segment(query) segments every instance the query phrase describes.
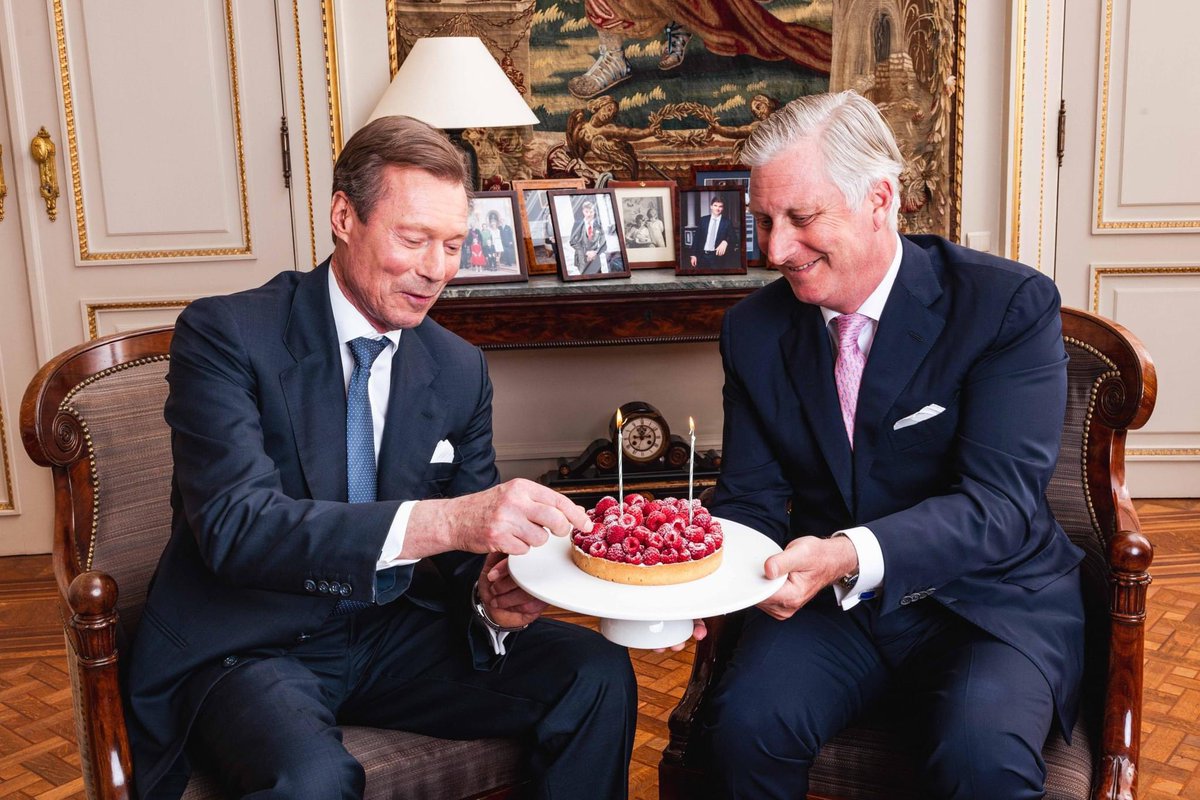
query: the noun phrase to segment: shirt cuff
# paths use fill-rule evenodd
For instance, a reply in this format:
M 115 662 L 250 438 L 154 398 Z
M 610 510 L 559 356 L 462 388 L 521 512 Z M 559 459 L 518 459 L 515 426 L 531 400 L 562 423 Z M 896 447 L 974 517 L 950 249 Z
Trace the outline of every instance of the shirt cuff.
M 498 632 L 493 630 L 485 625 L 484 627 L 487 633 L 494 652 L 498 656 L 502 656 L 506 655 L 506 649 L 504 645 L 504 640 L 511 634 L 508 632 Z
M 410 514 L 417 501 L 406 501 L 401 504 L 391 524 L 376 566 L 376 572 L 396 567 L 416 563 L 420 559 L 403 559 L 398 557 L 403 549 Z
M 836 532 L 834 535 L 842 535 L 850 539 L 855 548 L 859 562 L 858 579 L 852 588 L 846 589 L 835 582 L 833 586 L 837 601 L 841 609 L 848 611 L 861 601 L 871 599 L 882 584 L 884 577 L 884 563 L 881 549 L 877 538 L 869 528 L 861 526 Z

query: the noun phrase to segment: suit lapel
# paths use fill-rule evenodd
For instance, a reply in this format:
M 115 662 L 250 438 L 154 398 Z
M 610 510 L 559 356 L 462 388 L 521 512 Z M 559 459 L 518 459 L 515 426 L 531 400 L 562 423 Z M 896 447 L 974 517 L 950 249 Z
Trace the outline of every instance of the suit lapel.
M 902 237 L 903 255 L 898 276 L 884 308 L 864 371 L 857 404 L 854 461 L 857 488 L 862 486 L 885 434 L 884 425 L 888 414 L 902 390 L 907 386 L 943 330 L 946 319 L 930 308 L 943 291 L 926 252 Z
M 328 260 L 319 267 L 300 279 L 293 301 L 292 310 L 284 334 L 284 342 L 296 362 L 281 372 L 281 384 L 291 419 L 292 430 L 302 468 L 311 498 L 346 501 L 347 497 L 347 474 L 345 433 L 346 403 L 344 378 L 338 341 L 328 296 Z
M 787 375 L 806 415 L 810 426 L 848 509 L 853 509 L 853 485 L 851 455 L 833 377 L 833 360 L 830 343 L 820 310 L 817 306 L 802 304 L 794 312 L 792 329 L 781 338 L 781 347 Z
M 430 387 L 440 370 L 422 335 L 423 326 L 403 331 L 392 364 L 392 378 L 387 417 L 379 459 L 378 480 L 378 495 L 380 499 L 397 499 L 411 495 L 415 485 L 424 475 L 444 426 L 443 401 Z

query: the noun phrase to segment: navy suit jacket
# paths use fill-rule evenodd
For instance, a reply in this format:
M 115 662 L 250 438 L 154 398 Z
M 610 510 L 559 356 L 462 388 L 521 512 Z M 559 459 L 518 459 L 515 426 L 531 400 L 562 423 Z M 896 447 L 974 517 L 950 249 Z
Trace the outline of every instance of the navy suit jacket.
M 837 530 L 864 524 L 877 536 L 885 563 L 885 580 L 874 601 L 885 615 L 927 596 L 1026 654 L 1045 675 L 1054 693 L 1060 724 L 1069 732 L 1075 718 L 1082 667 L 1083 613 L 1077 566 L 1082 556 L 1051 515 L 1044 493 L 1056 463 L 1066 399 L 1066 357 L 1061 337 L 1060 298 L 1051 279 L 1025 266 L 960 247 L 934 236 L 902 237 L 903 255 L 898 275 L 879 322 L 862 379 L 856 414 L 854 449 L 849 447 L 833 377 L 833 347 L 819 308 L 799 302 L 783 278 L 758 291 L 727 312 L 720 342 L 725 372 L 723 465 L 712 513 L 747 524 L 783 544 L 800 535 L 827 536 Z M 929 420 L 896 430 L 894 423 L 932 403 L 947 409 Z
M 467 494 L 498 482 L 491 436 L 491 386 L 482 352 L 430 320 L 402 333 L 393 361 L 391 395 L 378 464 L 378 503 L 347 504 L 346 393 L 340 351 L 328 296 L 328 261 L 310 273 L 284 272 L 256 290 L 195 301 L 179 316 L 172 345 L 166 418 L 173 434 L 173 530 L 150 589 L 135 642 L 127 684 L 136 775 L 140 793 L 186 779 L 187 760 L 180 758 L 188 726 L 206 692 L 223 673 L 250 658 L 279 655 L 324 622 L 341 597 L 380 603 L 405 595 L 414 603 L 450 612 L 467 637 L 469 588 L 481 569 L 483 557 L 451 552 L 376 576 L 375 564 L 401 501 Z M 455 452 L 451 463 L 430 463 L 438 441 L 450 440 Z
M 723 242 L 727 242 L 727 249 L 723 256 L 713 256 L 721 265 L 738 262 L 739 237 L 727 214 L 722 214 L 718 223 L 715 241 L 717 247 Z M 690 249 L 690 254 L 699 257 L 703 255 L 712 214 L 701 216 L 695 232 Z

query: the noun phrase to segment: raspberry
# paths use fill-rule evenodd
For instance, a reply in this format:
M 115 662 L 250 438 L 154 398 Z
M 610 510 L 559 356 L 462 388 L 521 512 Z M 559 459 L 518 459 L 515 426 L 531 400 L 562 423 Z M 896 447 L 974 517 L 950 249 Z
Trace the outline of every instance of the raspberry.
M 618 504 L 616 498 L 609 496 L 603 496 L 597 503 L 595 507 L 595 511 L 597 515 L 603 515 L 611 508 L 615 508 Z
M 681 515 L 676 517 L 671 524 L 677 532 L 682 532 L 687 526 L 687 519 L 685 515 Z
M 623 548 L 626 553 L 631 555 L 640 552 L 641 548 L 641 542 L 636 537 L 632 535 L 623 540 Z
M 714 535 L 719 535 L 723 534 L 720 522 L 715 519 L 713 519 L 708 527 L 708 532 Z
M 633 565 L 640 565 L 644 563 L 644 558 L 641 552 L 627 554 L 626 563 Z
M 572 532 L 572 543 L 577 546 L 580 545 L 585 535 L 580 531 L 575 528 Z
M 672 531 L 665 536 L 665 543 L 667 548 L 674 549 L 678 551 L 682 551 L 688 542 L 676 531 Z
M 641 525 L 644 520 L 644 514 L 643 510 L 644 506 L 627 506 L 625 510 L 626 515 L 630 516 L 635 520 L 635 524 Z
M 618 521 L 621 526 L 627 529 L 632 529 L 642 522 L 633 514 L 628 512 L 621 515 Z
M 661 552 L 661 561 L 666 564 L 677 563 L 680 559 L 680 555 L 679 551 L 671 547 L 666 547 Z
M 656 510 L 647 516 L 645 522 L 646 526 L 653 530 L 657 530 L 665 523 L 669 521 L 664 513 L 660 510 Z
M 702 540 L 699 542 L 689 542 L 687 547 L 692 559 L 697 560 L 701 559 L 707 554 L 705 545 Z
M 629 506 L 641 506 L 646 503 L 646 499 L 643 495 L 636 493 L 630 493 L 625 496 L 625 504 Z
M 628 534 L 627 529 L 619 525 L 614 525 L 606 527 L 605 534 L 605 538 L 608 545 L 612 546 L 620 543 L 624 541 Z
M 664 506 L 659 512 L 663 517 L 665 522 L 669 523 L 674 521 L 678 516 L 676 509 L 671 506 Z
M 710 525 L 712 521 L 711 513 L 703 509 L 699 509 L 694 512 L 693 517 L 693 523 L 707 529 Z
M 644 526 L 640 525 L 633 529 L 632 534 L 634 536 L 642 543 L 646 543 L 653 534 L 653 532 Z
M 598 558 L 602 558 L 606 556 L 607 546 L 601 541 L 594 541 L 587 551 L 588 555 Z
M 705 535 L 705 530 L 701 527 L 697 525 L 691 525 L 686 527 L 683 534 L 686 539 L 691 542 L 702 542 Z
M 643 564 L 650 566 L 653 566 L 661 563 L 662 559 L 660 550 L 653 547 L 649 547 L 642 551 Z
M 625 560 L 625 553 L 623 547 L 619 544 L 612 544 L 607 549 L 604 557 L 611 561 L 622 562 Z
M 661 550 L 665 544 L 665 538 L 663 534 L 658 532 L 652 532 L 646 539 L 646 546 Z

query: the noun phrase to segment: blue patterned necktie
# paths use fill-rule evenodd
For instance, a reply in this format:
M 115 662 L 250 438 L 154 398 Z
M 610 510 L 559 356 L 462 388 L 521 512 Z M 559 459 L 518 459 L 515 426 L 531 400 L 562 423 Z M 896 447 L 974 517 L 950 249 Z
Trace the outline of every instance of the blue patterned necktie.
M 376 498 L 376 460 L 372 411 L 368 388 L 371 368 L 376 358 L 390 342 L 386 338 L 374 339 L 359 337 L 348 343 L 355 360 L 347 395 L 347 424 L 346 428 L 348 501 L 352 503 L 373 502 Z M 369 603 L 354 600 L 342 599 L 335 607 L 334 614 L 351 613 L 369 607 Z

